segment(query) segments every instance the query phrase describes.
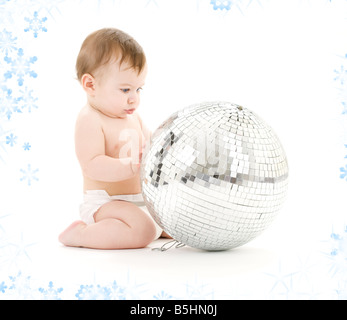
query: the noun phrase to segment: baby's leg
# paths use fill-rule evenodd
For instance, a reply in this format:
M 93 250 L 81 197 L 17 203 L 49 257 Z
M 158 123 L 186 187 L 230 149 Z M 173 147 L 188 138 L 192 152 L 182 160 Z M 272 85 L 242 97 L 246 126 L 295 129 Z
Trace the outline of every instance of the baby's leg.
M 64 244 L 68 246 L 75 246 L 102 249 L 122 249 L 139 248 L 144 247 L 154 240 L 155 236 L 155 226 L 149 217 L 140 209 L 135 205 L 131 203 L 123 201 L 112 201 L 103 205 L 94 215 L 95 223 L 88 225 L 82 222 L 75 222 L 60 235 L 59 240 Z

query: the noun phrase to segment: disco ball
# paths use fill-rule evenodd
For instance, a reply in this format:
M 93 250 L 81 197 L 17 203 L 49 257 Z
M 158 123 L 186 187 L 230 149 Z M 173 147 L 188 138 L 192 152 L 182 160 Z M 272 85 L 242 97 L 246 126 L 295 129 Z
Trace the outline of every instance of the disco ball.
M 225 102 L 214 102 L 194 105 L 175 113 L 162 124 L 153 134 L 150 147 L 144 152 L 141 170 L 142 191 L 147 208 L 156 222 L 171 236 L 176 240 L 192 247 L 208 250 L 225 250 L 245 244 L 265 230 L 274 219 L 281 207 L 286 196 L 288 181 L 288 166 L 286 156 L 279 140 L 271 128 L 254 113 L 240 106 Z

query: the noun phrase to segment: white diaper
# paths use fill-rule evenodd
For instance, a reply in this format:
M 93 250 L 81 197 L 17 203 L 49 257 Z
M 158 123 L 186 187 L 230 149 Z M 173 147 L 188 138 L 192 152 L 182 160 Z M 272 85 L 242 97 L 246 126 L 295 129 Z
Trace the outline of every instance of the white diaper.
M 155 226 L 156 230 L 156 240 L 161 236 L 163 230 L 160 227 L 154 220 L 151 216 L 145 204 L 143 199 L 142 194 L 126 195 L 117 195 L 111 196 L 104 190 L 87 190 L 84 194 L 83 198 L 83 202 L 80 206 L 80 217 L 86 224 L 90 224 L 95 223 L 94 219 L 94 215 L 101 206 L 111 201 L 116 200 L 120 200 L 130 202 L 135 204 L 151 218 Z

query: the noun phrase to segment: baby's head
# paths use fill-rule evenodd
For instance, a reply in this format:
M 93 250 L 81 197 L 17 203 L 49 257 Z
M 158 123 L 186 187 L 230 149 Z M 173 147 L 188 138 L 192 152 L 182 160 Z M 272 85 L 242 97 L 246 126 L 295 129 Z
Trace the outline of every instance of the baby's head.
M 140 100 L 140 91 L 144 83 L 146 75 L 146 58 L 142 48 L 132 37 L 117 29 L 111 28 L 106 28 L 97 31 L 89 35 L 83 43 L 77 59 L 76 66 L 77 76 L 87 94 L 89 104 L 95 109 L 110 117 L 118 117 L 123 118 L 135 111 L 139 104 Z
M 130 67 L 136 70 L 140 74 L 146 64 L 146 58 L 142 47 L 137 43 L 135 39 L 122 31 L 114 28 L 106 28 L 99 30 L 92 33 L 84 40 L 79 53 L 76 64 L 76 71 L 78 80 L 81 81 L 81 79 L 84 74 L 90 74 L 95 76 L 100 67 L 104 66 L 114 59 L 118 59 L 120 67 L 124 63 L 128 63 Z

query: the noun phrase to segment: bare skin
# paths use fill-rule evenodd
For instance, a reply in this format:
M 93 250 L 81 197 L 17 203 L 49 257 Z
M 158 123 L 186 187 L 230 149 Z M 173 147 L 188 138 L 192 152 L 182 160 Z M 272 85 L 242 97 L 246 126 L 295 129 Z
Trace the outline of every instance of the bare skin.
M 147 71 L 145 67 L 140 74 L 125 63 L 119 65 L 118 60 L 114 60 L 99 69 L 95 76 L 88 74 L 82 75 L 81 84 L 87 95 L 88 103 L 81 111 L 76 122 L 75 140 L 76 154 L 82 170 L 84 181 L 84 190 L 105 190 L 109 195 L 136 194 L 141 193 L 140 174 L 140 163 L 143 149 L 150 136 L 150 132 L 145 127 L 136 111 L 140 101 L 140 91 L 144 83 Z M 140 248 L 146 246 L 155 239 L 155 227 L 151 219 L 140 208 L 129 202 L 115 200 L 102 205 L 94 215 L 95 223 L 88 225 L 81 221 L 76 221 L 60 234 L 59 241 L 67 246 L 84 247 L 100 249 L 115 249 Z M 163 232 L 162 236 L 170 237 Z

